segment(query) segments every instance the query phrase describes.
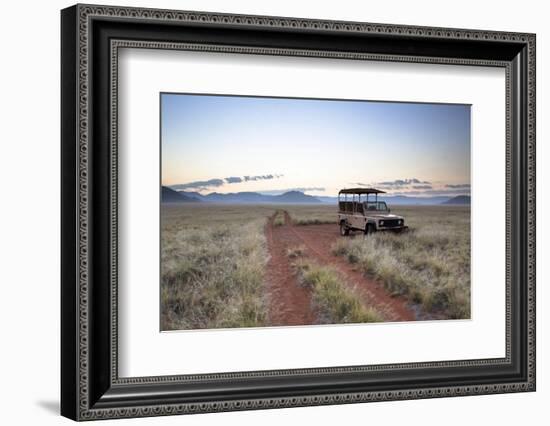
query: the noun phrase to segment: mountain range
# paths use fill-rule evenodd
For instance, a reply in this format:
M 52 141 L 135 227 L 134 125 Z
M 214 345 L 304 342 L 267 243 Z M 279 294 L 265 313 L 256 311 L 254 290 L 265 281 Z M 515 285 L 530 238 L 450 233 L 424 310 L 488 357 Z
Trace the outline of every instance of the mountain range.
M 338 197 L 318 196 L 314 196 L 308 195 L 300 191 L 289 191 L 279 195 L 269 195 L 256 192 L 218 193 L 215 192 L 205 195 L 195 192 L 176 191 L 168 187 L 162 186 L 162 203 L 169 203 L 192 202 L 206 202 L 236 204 L 262 204 L 266 203 L 287 204 L 336 204 Z M 425 197 L 400 196 L 379 196 L 378 199 L 385 202 L 389 205 L 437 205 L 441 204 L 452 205 L 470 205 L 470 196 L 462 195 L 454 197 L 443 196 Z
M 173 189 L 162 186 L 162 201 L 167 203 L 182 202 L 212 202 L 216 203 L 245 204 L 271 203 L 284 204 L 300 204 L 321 203 L 321 200 L 317 198 L 299 191 L 289 191 L 279 195 L 268 195 L 255 192 L 219 193 L 215 192 L 205 195 L 195 192 L 174 191 Z
M 452 205 L 470 205 L 471 203 L 471 197 L 469 196 L 464 195 L 460 195 L 452 198 L 444 202 L 443 204 Z
M 170 203 L 191 202 L 198 202 L 199 200 L 193 197 L 191 197 L 167 187 L 162 186 L 162 191 L 161 195 L 163 203 Z

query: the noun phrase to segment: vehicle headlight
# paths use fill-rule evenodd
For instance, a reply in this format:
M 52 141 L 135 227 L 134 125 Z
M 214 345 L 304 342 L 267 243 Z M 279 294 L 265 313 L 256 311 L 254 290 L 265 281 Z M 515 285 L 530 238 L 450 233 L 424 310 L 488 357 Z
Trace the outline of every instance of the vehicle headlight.
M 382 226 L 384 225 L 384 221 L 383 220 L 379 222 L 379 225 Z
M 398 220 L 398 225 L 402 225 L 403 224 L 403 220 Z

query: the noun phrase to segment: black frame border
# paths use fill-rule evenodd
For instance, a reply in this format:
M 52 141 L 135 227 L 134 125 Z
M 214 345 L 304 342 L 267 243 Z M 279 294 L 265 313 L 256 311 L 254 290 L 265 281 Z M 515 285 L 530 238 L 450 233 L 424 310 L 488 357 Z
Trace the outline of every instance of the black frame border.
M 61 378 L 61 414 L 75 420 L 145 416 L 405 399 L 526 391 L 535 391 L 535 35 L 530 34 L 254 16 L 83 5 L 76 5 L 61 12 L 61 133 L 62 189 Z M 510 325 L 506 359 L 371 366 L 331 367 L 316 369 L 119 379 L 117 374 L 116 343 L 116 231 L 117 170 L 116 166 L 116 107 L 116 61 L 113 52 L 124 46 L 151 48 L 194 48 L 198 50 L 277 55 L 296 55 L 349 59 L 389 60 L 506 67 L 507 73 L 507 189 L 507 276 L 510 280 L 508 320 Z

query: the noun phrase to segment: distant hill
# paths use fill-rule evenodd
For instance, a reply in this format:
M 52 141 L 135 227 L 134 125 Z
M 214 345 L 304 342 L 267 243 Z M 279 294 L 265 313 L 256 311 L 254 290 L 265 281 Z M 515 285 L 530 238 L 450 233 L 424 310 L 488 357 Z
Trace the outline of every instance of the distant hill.
M 460 196 L 456 196 L 442 203 L 442 204 L 451 205 L 470 205 L 471 203 L 471 196 L 461 195 Z
M 223 193 L 218 193 L 214 192 L 203 196 L 203 200 L 212 202 L 227 203 L 260 203 L 269 202 L 271 197 L 254 192 Z
M 199 200 L 195 198 L 186 195 L 167 187 L 162 186 L 162 190 L 161 197 L 163 203 L 172 203 L 193 202 L 198 202 Z
M 333 204 L 337 203 L 338 198 L 333 196 L 312 196 L 300 191 L 291 191 L 278 195 L 271 195 L 253 192 L 219 193 L 215 192 L 204 195 L 197 192 L 176 191 L 170 188 L 163 187 L 163 202 L 201 201 L 206 202 L 234 204 L 263 204 L 267 203 L 290 204 L 316 204 L 320 203 Z M 445 196 L 420 197 L 399 195 L 391 196 L 387 196 L 379 195 L 378 201 L 385 201 L 389 207 L 404 205 L 470 205 L 470 196 L 463 195 L 454 197 Z M 173 201 L 165 201 L 165 188 L 172 193 L 166 193 L 166 198 Z M 369 196 L 369 200 L 374 200 L 374 196 Z
M 432 196 L 424 197 L 402 196 L 389 196 L 387 197 L 379 197 L 379 200 L 384 201 L 389 205 L 436 205 L 441 204 L 449 200 L 452 197 L 444 196 Z
M 203 195 L 197 192 L 179 191 L 175 191 L 178 192 L 178 193 L 197 200 L 200 201 L 205 201 L 203 200 L 204 196 Z
M 403 196 L 379 196 L 378 199 L 380 201 L 384 201 L 390 206 L 407 205 L 438 205 L 447 201 L 452 197 L 444 196 L 423 197 Z M 338 197 L 320 196 L 319 195 L 318 199 L 325 203 L 330 203 L 334 204 L 337 203 Z M 376 199 L 372 196 L 369 196 L 369 201 Z M 360 199 L 365 200 L 364 195 Z
M 253 204 L 274 203 L 285 204 L 283 203 L 293 204 L 322 203 L 319 199 L 299 191 L 291 191 L 278 195 L 270 195 L 253 192 L 221 193 L 214 192 L 205 195 L 195 192 L 191 192 L 175 191 L 170 189 L 177 194 L 193 200 L 218 203 L 239 204 Z
M 290 191 L 280 195 L 272 196 L 273 202 L 284 203 L 321 203 L 321 201 L 317 198 L 299 191 Z

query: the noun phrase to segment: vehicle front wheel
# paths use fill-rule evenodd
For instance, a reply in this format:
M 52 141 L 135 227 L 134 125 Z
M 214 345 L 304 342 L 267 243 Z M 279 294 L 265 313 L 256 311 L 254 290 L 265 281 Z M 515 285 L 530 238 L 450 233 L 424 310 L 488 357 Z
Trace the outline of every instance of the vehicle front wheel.
M 369 235 L 374 233 L 375 232 L 375 228 L 373 224 L 367 224 L 366 228 L 365 229 L 365 235 Z
M 345 222 L 341 222 L 340 225 L 340 235 L 343 236 L 348 236 L 349 234 L 349 229 Z

